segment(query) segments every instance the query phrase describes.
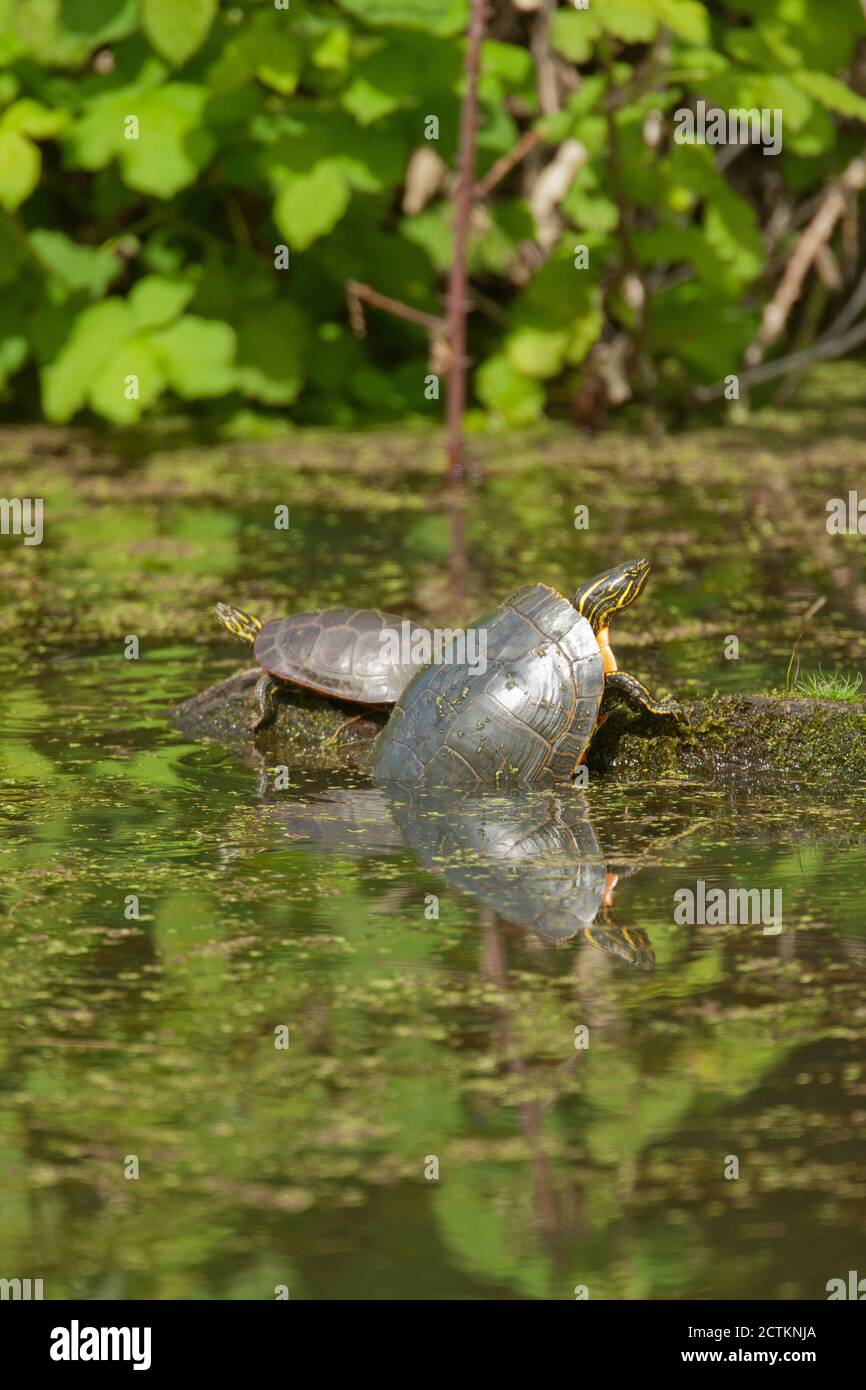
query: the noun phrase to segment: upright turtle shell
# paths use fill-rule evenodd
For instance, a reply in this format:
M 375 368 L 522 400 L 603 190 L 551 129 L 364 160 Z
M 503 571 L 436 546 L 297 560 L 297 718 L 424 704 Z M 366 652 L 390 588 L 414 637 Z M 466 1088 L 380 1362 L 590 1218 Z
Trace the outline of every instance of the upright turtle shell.
M 332 697 L 362 704 L 393 704 L 417 670 L 417 664 L 393 660 L 382 640 L 384 633 L 393 633 L 399 640 L 402 623 L 406 622 L 409 635 L 420 627 L 398 616 L 376 610 L 334 608 L 308 612 L 269 622 L 262 627 L 255 638 L 254 653 L 264 671 L 279 679 L 292 682 Z
M 418 673 L 399 698 L 386 726 L 374 744 L 370 761 L 377 780 L 425 787 L 549 787 L 569 780 L 594 730 L 604 687 L 603 661 L 597 638 L 590 624 L 568 600 L 547 586 L 539 584 L 522 588 L 472 626 L 487 632 L 486 670 L 464 664 L 432 664 Z

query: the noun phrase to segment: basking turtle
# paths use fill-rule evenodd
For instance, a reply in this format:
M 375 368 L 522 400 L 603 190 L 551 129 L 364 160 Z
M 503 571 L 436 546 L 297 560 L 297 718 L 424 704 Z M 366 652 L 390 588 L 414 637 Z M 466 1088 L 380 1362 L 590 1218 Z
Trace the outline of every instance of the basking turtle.
M 385 707 L 392 705 L 418 668 L 414 660 L 402 660 L 400 638 L 428 631 L 407 619 L 376 610 L 341 608 L 317 610 L 263 623 L 257 617 L 222 603 L 216 605 L 217 615 L 230 633 L 253 646 L 254 654 L 264 671 L 255 688 L 256 719 L 251 728 L 255 733 L 271 722 L 275 713 L 275 699 L 282 683 L 292 683 L 333 698 L 362 705 Z
M 551 786 L 568 780 L 583 759 L 598 723 L 602 695 L 623 700 L 633 707 L 657 715 L 682 716 L 682 706 L 671 698 L 659 700 L 634 675 L 618 670 L 609 641 L 609 624 L 614 614 L 630 606 L 642 593 L 651 567 L 644 558 L 601 573 L 580 587 L 569 600 L 542 583 L 522 588 L 472 626 L 487 634 L 486 663 L 429 665 L 419 672 L 400 696 L 370 755 L 376 779 L 417 786 Z

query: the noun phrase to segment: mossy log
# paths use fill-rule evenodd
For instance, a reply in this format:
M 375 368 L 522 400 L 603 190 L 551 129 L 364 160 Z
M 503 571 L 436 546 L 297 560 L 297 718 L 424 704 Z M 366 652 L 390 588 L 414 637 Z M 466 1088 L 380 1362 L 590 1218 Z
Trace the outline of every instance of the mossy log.
M 842 776 L 866 781 L 866 702 L 847 703 L 775 696 L 726 695 L 686 704 L 687 723 L 635 713 L 615 705 L 592 743 L 588 761 L 590 772 L 634 775 L 643 779 L 680 776 L 709 780 L 737 774 L 770 774 L 808 780 Z M 383 725 L 385 715 L 322 698 L 286 684 L 272 727 L 254 737 L 250 731 L 253 689 L 261 671 L 251 667 L 181 703 L 170 712 L 175 725 L 190 739 L 208 738 L 249 754 L 257 751 L 271 758 L 321 767 L 362 764 L 371 740 Z

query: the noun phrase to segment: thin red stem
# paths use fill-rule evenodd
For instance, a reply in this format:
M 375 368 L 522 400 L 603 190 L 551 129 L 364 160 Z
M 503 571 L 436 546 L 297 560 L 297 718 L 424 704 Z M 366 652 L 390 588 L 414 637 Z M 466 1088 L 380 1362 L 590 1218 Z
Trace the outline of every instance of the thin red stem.
M 476 141 L 478 117 L 478 84 L 481 60 L 481 50 L 486 18 L 486 0 L 472 0 L 465 66 L 466 87 L 461 112 L 458 153 L 454 232 L 453 260 L 449 280 L 447 308 L 450 360 L 447 397 L 447 446 L 449 473 L 452 479 L 461 478 L 463 469 L 463 418 L 466 396 L 466 325 L 468 285 L 467 257 L 469 230 L 475 187 Z

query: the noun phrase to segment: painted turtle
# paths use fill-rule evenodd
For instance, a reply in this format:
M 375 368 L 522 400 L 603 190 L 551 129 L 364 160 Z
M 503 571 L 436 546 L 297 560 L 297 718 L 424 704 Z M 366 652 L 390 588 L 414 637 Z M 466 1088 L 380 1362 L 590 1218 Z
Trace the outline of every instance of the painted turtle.
M 264 672 L 255 689 L 256 718 L 252 728 L 259 732 L 274 718 L 276 697 L 282 683 L 292 683 L 330 697 L 361 705 L 391 706 L 418 669 L 416 661 L 401 659 L 400 643 L 392 639 L 406 633 L 410 643 L 413 634 L 427 630 L 408 620 L 377 610 L 338 608 L 311 611 L 264 623 L 242 610 L 220 603 L 215 608 L 222 623 L 233 635 L 253 646 L 254 654 Z M 400 657 L 391 655 L 396 644 Z
M 486 664 L 431 664 L 420 671 L 402 693 L 371 752 L 371 765 L 378 781 L 430 787 L 489 786 L 545 787 L 568 781 L 583 758 L 598 723 L 602 695 L 622 699 L 631 706 L 658 715 L 682 716 L 682 707 L 673 699 L 658 700 L 636 677 L 617 669 L 609 638 L 609 624 L 613 614 L 630 606 L 642 593 L 651 567 L 644 558 L 598 574 L 578 589 L 570 601 L 542 583 L 520 589 L 472 626 L 487 632 Z

